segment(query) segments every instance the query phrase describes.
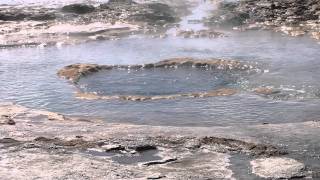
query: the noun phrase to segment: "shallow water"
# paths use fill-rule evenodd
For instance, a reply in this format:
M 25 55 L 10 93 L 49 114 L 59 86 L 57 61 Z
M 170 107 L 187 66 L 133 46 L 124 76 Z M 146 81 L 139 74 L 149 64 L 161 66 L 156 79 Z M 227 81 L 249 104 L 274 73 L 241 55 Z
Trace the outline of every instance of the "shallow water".
M 157 150 L 150 150 L 140 153 L 131 154 L 129 153 L 122 153 L 124 154 L 117 152 L 102 152 L 92 150 L 88 150 L 83 152 L 83 153 L 86 154 L 93 156 L 110 157 L 111 157 L 112 160 L 121 164 L 126 164 L 124 165 L 143 163 L 141 164 L 148 162 L 161 160 L 162 159 L 159 155 L 159 151 Z
M 320 119 L 320 104 L 319 100 L 320 76 L 318 69 L 320 69 L 320 45 L 315 41 L 307 37 L 292 38 L 278 33 L 266 31 L 257 31 L 237 32 L 225 30 L 228 37 L 213 39 L 202 38 L 198 39 L 187 39 L 171 36 L 161 39 L 140 36 L 136 36 L 114 41 L 102 41 L 70 46 L 39 48 L 31 48 L 9 49 L 0 50 L 0 101 L 12 101 L 29 107 L 45 109 L 71 115 L 80 115 L 100 117 L 109 122 L 118 122 L 140 124 L 180 126 L 218 126 L 270 123 L 299 122 Z M 87 77 L 91 80 L 96 76 L 100 76 L 100 78 L 87 82 L 93 83 L 94 91 L 101 91 L 105 93 L 110 91 L 109 85 L 119 84 L 112 87 L 112 94 L 122 89 L 124 93 L 147 93 L 154 94 L 204 90 L 216 87 L 221 84 L 230 84 L 241 91 L 237 95 L 225 97 L 216 97 L 197 99 L 184 98 L 180 99 L 139 102 L 132 102 L 117 100 L 106 101 L 102 100 L 90 101 L 76 99 L 74 95 L 76 88 L 68 82 L 57 77 L 56 72 L 64 66 L 75 63 L 120 64 L 135 64 L 152 63 L 171 57 L 191 57 L 204 58 L 208 57 L 232 59 L 236 59 L 247 62 L 256 62 L 261 72 L 250 76 L 243 76 L 237 77 L 236 81 L 232 78 L 225 82 L 223 78 L 217 80 L 211 79 L 207 73 L 189 72 L 197 74 L 188 81 L 170 87 L 170 80 L 163 83 L 155 83 L 152 78 L 163 78 L 168 80 L 168 76 L 178 76 L 180 80 L 185 77 L 181 74 L 159 73 L 143 76 L 141 78 L 149 78 L 148 82 L 154 84 L 143 89 L 140 83 L 144 81 L 135 82 L 126 89 L 124 88 L 132 76 L 126 73 L 122 74 L 115 73 L 111 76 L 104 78 L 105 73 Z M 259 96 L 249 91 L 254 87 L 269 86 L 284 90 L 292 98 L 276 100 Z M 139 84 L 137 92 L 131 89 Z M 138 78 L 141 74 L 137 74 L 133 76 Z M 192 85 L 197 81 L 197 85 Z

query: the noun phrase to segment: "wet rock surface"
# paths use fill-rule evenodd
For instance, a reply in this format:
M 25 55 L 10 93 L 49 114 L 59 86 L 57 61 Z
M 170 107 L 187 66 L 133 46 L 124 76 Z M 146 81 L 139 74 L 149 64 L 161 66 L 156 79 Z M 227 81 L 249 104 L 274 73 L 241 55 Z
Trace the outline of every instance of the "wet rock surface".
M 253 88 L 252 91 L 253 92 L 258 95 L 275 100 L 290 100 L 308 98 L 318 98 L 317 91 L 315 91 L 305 92 L 307 91 L 302 89 L 302 90 L 290 88 L 281 87 L 283 88 L 277 88 L 270 86 L 268 87 L 263 87 Z
M 82 4 L 70 4 L 72 5 L 67 5 L 63 7 L 62 6 L 62 11 L 65 12 L 69 13 L 84 14 L 92 12 L 95 10 L 94 6 L 90 5 Z
M 86 64 L 76 64 L 67 66 L 58 71 L 58 76 L 65 78 L 75 83 L 82 77 L 97 72 L 101 70 L 109 70 L 114 68 L 117 69 L 142 69 L 165 68 L 177 68 L 182 67 L 180 68 L 186 67 L 203 68 L 216 70 L 227 71 L 246 71 L 251 70 L 254 68 L 251 64 L 243 63 L 235 60 L 213 59 L 207 59 L 185 58 L 174 58 L 172 59 L 165 60 L 155 63 L 151 64 L 135 65 L 108 65 Z
M 4 9 L 0 7 L 0 20 L 5 21 L 11 21 L 32 20 L 32 17 L 41 16 L 39 15 L 47 16 L 54 15 L 62 21 L 74 20 L 81 21 L 94 21 L 94 18 L 103 18 L 108 20 L 106 21 L 130 20 L 151 23 L 165 23 L 172 22 L 176 21 L 178 17 L 173 8 L 166 4 L 153 2 L 137 3 L 133 1 L 110 1 L 107 3 L 101 4 L 97 7 L 90 4 L 72 4 L 66 5 L 60 8 L 52 8 L 36 6 L 19 7 L 13 6 L 9 8 L 6 5 Z M 39 21 L 52 20 L 52 18 L 38 18 Z
M 245 20 L 246 20 L 249 18 L 249 14 L 245 12 L 238 11 L 237 8 L 237 7 L 241 5 L 237 2 L 231 1 L 221 1 L 218 5 L 218 7 L 216 11 L 215 11 L 210 19 L 211 23 L 222 25 L 230 25 L 235 26 L 243 24 Z
M 253 129 L 262 132 L 276 133 L 280 137 L 286 139 L 277 129 L 287 127 L 285 124 L 267 128 L 263 126 L 251 126 L 239 129 L 238 127 L 184 128 L 111 124 L 98 120 L 92 119 L 85 121 L 77 118 L 67 117 L 63 120 L 55 121 L 49 120 L 51 116 L 62 116 L 51 112 L 34 110 L 11 104 L 1 104 L 0 109 L 0 115 L 17 114 L 14 118 L 18 127 L 14 128 L 8 125 L 2 125 L 0 132 L 0 175 L 5 179 L 18 179 L 51 178 L 84 179 L 99 178 L 122 179 L 156 179 L 160 178 L 171 179 L 204 179 L 208 178 L 221 179 L 233 179 L 239 176 L 231 167 L 233 156 L 244 155 L 251 161 L 252 171 L 259 176 L 264 177 L 279 178 L 312 177 L 312 167 L 305 168 L 306 164 L 286 157 L 291 154 L 291 150 L 282 148 L 268 143 L 263 143 L 256 139 L 257 134 L 250 134 Z M 318 128 L 311 122 L 288 125 L 307 128 L 310 135 Z M 295 134 L 303 138 L 298 129 Z M 279 168 L 275 169 L 273 164 L 277 164 Z M 250 162 L 243 162 L 243 166 Z
M 265 87 L 261 87 L 259 88 L 254 89 L 254 92 L 258 94 L 267 95 L 265 96 L 276 94 L 281 92 L 272 88 Z
M 73 64 L 75 65 L 70 65 L 63 68 L 64 69 L 59 70 L 58 75 L 61 77 L 63 77 L 73 82 L 76 82 L 83 76 L 89 75 L 90 73 L 94 73 L 104 69 L 112 68 L 112 66 L 100 66 L 96 64 Z
M 178 21 L 180 16 L 177 12 L 184 11 L 176 8 L 177 2 L 169 5 L 159 2 L 149 2 L 137 3 L 133 1 L 108 1 L 110 2 L 98 5 L 86 4 L 70 4 L 62 7 L 28 6 L 0 6 L 0 21 L 1 25 L 0 34 L 0 48 L 28 46 L 38 46 L 42 47 L 54 45 L 60 46 L 63 44 L 76 44 L 94 40 L 117 39 L 131 34 L 153 32 L 163 29 L 167 25 Z
M 201 98 L 210 97 L 225 96 L 229 96 L 233 95 L 237 93 L 236 89 L 221 88 L 221 89 L 204 92 L 183 93 L 179 94 L 165 95 L 145 96 L 139 95 L 113 95 L 109 96 L 103 95 L 98 95 L 94 93 L 82 93 L 80 92 L 76 93 L 76 97 L 80 99 L 89 100 L 112 100 L 117 99 L 129 101 L 142 101 L 161 100 L 165 100 L 181 98 L 185 97 L 190 98 Z
M 297 178 L 302 178 L 306 176 L 303 173 L 305 166 L 301 163 L 293 159 L 287 158 L 282 158 L 276 157 L 274 158 L 266 158 L 258 159 L 251 161 L 252 169 L 253 173 L 256 174 L 261 177 L 266 178 L 284 179 Z
M 316 35 L 320 29 L 319 20 L 320 16 L 320 5 L 318 0 L 309 0 L 305 1 L 293 0 L 276 1 L 272 0 L 244 0 L 237 2 L 231 2 L 223 1 L 220 5 L 218 9 L 214 14 L 211 20 L 213 23 L 224 24 L 228 24 L 234 26 L 240 26 L 234 29 L 242 30 L 255 29 L 253 30 L 262 29 L 271 29 L 277 31 L 279 31 L 292 36 L 301 36 L 309 33 L 313 38 L 317 39 Z

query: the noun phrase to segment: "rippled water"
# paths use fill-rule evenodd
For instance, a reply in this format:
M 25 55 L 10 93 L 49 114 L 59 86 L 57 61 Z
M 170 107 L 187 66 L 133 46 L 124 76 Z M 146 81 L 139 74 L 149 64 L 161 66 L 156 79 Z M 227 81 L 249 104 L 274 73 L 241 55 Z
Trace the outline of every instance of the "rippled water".
M 101 101 L 82 101 L 74 98 L 75 87 L 66 81 L 58 78 L 55 73 L 64 66 L 75 63 L 122 64 L 139 64 L 156 62 L 165 58 L 186 56 L 197 57 L 213 57 L 236 58 L 245 61 L 256 61 L 264 65 L 270 72 L 250 77 L 244 85 L 246 87 L 261 85 L 268 85 L 277 87 L 284 86 L 298 89 L 306 87 L 316 91 L 319 87 L 320 74 L 316 71 L 320 66 L 316 57 L 320 57 L 319 44 L 307 38 L 291 38 L 275 33 L 262 31 L 234 33 L 229 37 L 211 40 L 207 39 L 190 39 L 170 38 L 164 39 L 132 38 L 114 41 L 97 42 L 73 46 L 67 46 L 60 49 L 54 47 L 42 49 L 28 48 L 1 50 L 0 57 L 0 80 L 0 99 L 7 101 L 13 101 L 30 107 L 43 108 L 68 114 L 104 117 L 107 121 L 118 122 L 126 122 L 142 124 L 173 125 L 197 125 L 201 126 L 239 124 L 269 122 L 293 122 L 320 119 L 319 109 L 320 105 L 318 98 L 295 99 L 283 101 L 277 101 L 261 97 L 245 91 L 239 94 L 229 97 L 219 97 L 200 99 L 163 100 L 152 102 Z
M 200 92 L 210 91 L 229 86 L 236 83 L 238 78 L 234 75 L 217 71 L 193 68 L 166 68 L 160 69 L 131 70 L 125 69 L 109 70 L 103 71 L 81 79 L 77 86 L 84 92 L 96 93 L 100 95 L 142 95 L 146 96 L 167 95 Z
M 229 37 L 214 39 L 185 39 L 171 36 L 163 39 L 156 39 L 140 36 L 131 37 L 115 41 L 101 41 L 71 46 L 41 48 L 25 48 L 0 50 L 0 101 L 12 101 L 29 107 L 40 108 L 72 115 L 83 115 L 100 117 L 109 122 L 120 122 L 141 124 L 184 126 L 242 125 L 267 122 L 271 123 L 298 122 L 320 119 L 320 104 L 318 96 L 320 85 L 320 59 L 320 46 L 317 42 L 306 37 L 293 38 L 273 32 L 263 31 L 234 32 L 225 30 Z M 64 66 L 75 63 L 124 64 L 136 64 L 151 63 L 173 57 L 193 57 L 202 58 L 211 57 L 233 59 L 244 61 L 256 62 L 265 71 L 245 78 L 235 85 L 242 91 L 235 95 L 227 97 L 216 97 L 197 99 L 184 98 L 180 99 L 139 102 L 132 102 L 117 100 L 103 101 L 105 100 L 90 101 L 76 99 L 74 95 L 76 88 L 68 82 L 57 77 L 56 72 Z M 126 93 L 132 93 L 130 89 L 138 85 L 137 94 L 146 89 L 139 85 L 142 81 L 129 83 L 131 77 L 152 78 L 163 78 L 167 81 L 163 83 L 156 83 L 146 87 L 148 93 L 163 93 L 210 88 L 221 82 L 209 78 L 209 74 L 194 72 L 180 72 L 176 74 L 156 72 L 150 76 L 142 76 L 138 73 L 133 75 L 125 73 L 113 72 L 112 76 L 104 78 L 105 73 L 97 74 L 88 78 L 95 81 L 86 81 L 92 83 L 98 82 L 102 85 L 92 91 L 101 90 L 105 92 L 111 90 L 105 85 L 112 85 L 112 92 L 118 92 L 120 88 Z M 250 92 L 253 87 L 270 86 L 281 89 L 293 94 L 299 94 L 287 100 L 275 100 L 262 97 Z M 171 87 L 167 76 L 177 76 L 181 80 L 185 77 L 179 73 L 195 73 L 191 80 Z M 191 84 L 196 80 L 200 76 L 197 86 Z M 128 89 L 124 89 L 126 82 L 130 85 Z M 117 77 L 125 81 L 117 82 Z M 114 83 L 121 83 L 114 87 Z M 159 88 L 165 92 L 158 92 Z M 98 79 L 93 78 L 100 75 Z

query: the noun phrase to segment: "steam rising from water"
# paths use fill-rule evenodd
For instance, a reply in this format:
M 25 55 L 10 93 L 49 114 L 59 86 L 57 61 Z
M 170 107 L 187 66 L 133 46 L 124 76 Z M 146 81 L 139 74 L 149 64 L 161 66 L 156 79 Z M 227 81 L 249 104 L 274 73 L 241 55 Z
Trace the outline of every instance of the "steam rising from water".
M 250 31 L 246 32 L 231 32 L 229 37 L 214 39 L 203 38 L 195 39 L 185 39 L 171 36 L 163 39 L 153 39 L 142 36 L 114 41 L 107 41 L 95 42 L 73 46 L 65 46 L 59 49 L 53 47 L 41 49 L 31 48 L 0 50 L 0 97 L 1 101 L 12 101 L 35 108 L 42 108 L 67 114 L 78 115 L 98 116 L 114 122 L 127 122 L 139 124 L 188 126 L 234 125 L 250 124 L 266 122 L 273 123 L 298 122 L 319 119 L 320 102 L 316 95 L 320 88 L 320 65 L 318 57 L 320 57 L 319 44 L 306 37 L 293 38 L 281 35 L 277 33 L 265 31 Z M 67 65 L 78 63 L 115 64 L 137 64 L 152 63 L 172 57 L 195 57 L 200 58 L 213 57 L 257 62 L 264 65 L 262 73 L 247 78 L 240 82 L 244 89 L 250 90 L 257 87 L 271 87 L 287 91 L 292 88 L 289 93 L 299 92 L 301 98 L 295 98 L 275 100 L 258 96 L 251 92 L 244 91 L 236 95 L 228 97 L 217 97 L 198 99 L 165 100 L 150 102 L 125 102 L 116 100 L 112 101 L 87 101 L 79 100 L 74 97 L 74 87 L 56 76 L 57 70 Z M 206 81 L 203 86 L 213 87 L 211 83 Z M 205 74 L 203 80 L 209 78 Z

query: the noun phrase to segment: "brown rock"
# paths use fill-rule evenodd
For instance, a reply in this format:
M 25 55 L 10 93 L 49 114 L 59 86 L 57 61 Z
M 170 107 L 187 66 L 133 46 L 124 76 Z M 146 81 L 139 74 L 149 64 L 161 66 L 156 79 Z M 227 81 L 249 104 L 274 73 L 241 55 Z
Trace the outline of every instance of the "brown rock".
M 203 94 L 204 97 L 208 97 L 223 96 L 229 96 L 233 95 L 237 93 L 237 90 L 233 89 L 223 88 L 221 89 L 220 89 L 212 91 L 207 92 Z
M 241 71 L 248 70 L 253 67 L 249 65 L 238 61 L 233 60 L 215 59 L 206 59 L 184 58 L 171 58 L 173 59 L 164 60 L 153 64 L 137 65 L 118 65 L 112 66 L 92 64 L 75 64 L 67 66 L 62 69 L 58 71 L 58 76 L 63 77 L 76 83 L 81 77 L 97 72 L 101 70 L 109 70 L 115 68 L 125 68 L 129 69 L 133 68 L 137 69 L 142 68 L 150 69 L 151 68 L 166 68 L 178 66 L 179 67 L 193 67 L 200 68 L 204 67 L 212 69 L 221 70 L 230 70 Z
M 75 64 L 73 65 L 67 66 L 62 69 L 58 71 L 58 75 L 74 82 L 75 83 L 83 76 L 85 76 L 92 73 L 97 72 L 102 69 L 106 69 L 109 67 L 107 66 L 101 66 L 94 64 Z
M 265 95 L 270 95 L 275 94 L 281 92 L 272 88 L 264 87 L 259 87 L 261 88 L 256 88 L 254 91 L 255 93 Z

